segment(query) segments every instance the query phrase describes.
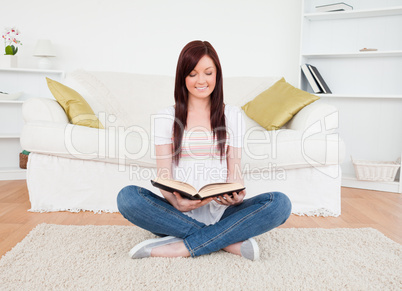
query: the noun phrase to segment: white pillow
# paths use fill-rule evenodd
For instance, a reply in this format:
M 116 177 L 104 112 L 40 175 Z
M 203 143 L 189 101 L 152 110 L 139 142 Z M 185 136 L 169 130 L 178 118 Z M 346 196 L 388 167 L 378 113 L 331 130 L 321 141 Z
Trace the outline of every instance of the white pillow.
M 233 105 L 240 107 L 252 100 L 258 95 L 270 87 L 281 78 L 279 77 L 229 77 L 223 79 L 224 95 L 225 103 Z
M 129 127 L 134 125 L 144 127 L 147 131 L 150 127 L 151 119 L 151 115 L 156 113 L 161 109 L 174 104 L 174 78 L 168 76 L 146 75 L 129 73 L 113 72 L 93 72 L 79 71 L 74 73 L 74 77 L 79 79 L 80 84 L 90 93 L 89 99 L 94 100 L 101 105 L 97 108 L 101 108 L 109 115 L 115 115 L 116 121 L 110 122 L 106 122 L 106 128 L 112 126 L 118 126 Z M 92 104 L 87 100 L 90 105 Z

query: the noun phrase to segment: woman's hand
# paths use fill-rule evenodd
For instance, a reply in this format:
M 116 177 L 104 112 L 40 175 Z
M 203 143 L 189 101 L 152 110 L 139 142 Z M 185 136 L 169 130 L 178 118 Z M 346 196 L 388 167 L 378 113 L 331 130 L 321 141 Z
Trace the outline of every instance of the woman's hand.
M 209 203 L 213 200 L 213 198 L 209 198 L 201 200 L 192 200 L 185 198 L 184 198 L 177 192 L 173 192 L 173 196 L 169 201 L 175 208 L 182 212 L 185 212 L 193 210 L 205 205 Z
M 230 196 L 226 194 L 222 196 L 216 197 L 214 199 L 217 203 L 221 205 L 232 206 L 238 205 L 242 203 L 246 194 L 245 189 L 237 194 L 236 192 L 233 192 L 233 196 L 231 198 Z

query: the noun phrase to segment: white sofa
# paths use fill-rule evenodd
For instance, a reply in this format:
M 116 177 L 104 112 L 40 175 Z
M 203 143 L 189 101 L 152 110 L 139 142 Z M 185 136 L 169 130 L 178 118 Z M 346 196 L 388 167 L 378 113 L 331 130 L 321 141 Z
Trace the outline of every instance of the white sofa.
M 120 73 L 76 71 L 68 74 L 63 83 L 76 90 L 85 98 L 106 129 L 97 129 L 70 124 L 64 111 L 55 100 L 43 98 L 33 98 L 26 101 L 23 106 L 24 126 L 21 138 L 22 148 L 31 152 L 28 162 L 27 181 L 32 211 L 75 211 L 88 210 L 96 212 L 117 212 L 116 197 L 121 188 L 130 184 L 138 185 L 160 193 L 149 181 L 155 176 L 156 166 L 152 136 L 152 114 L 174 103 L 173 93 L 174 77 Z M 341 214 L 340 191 L 341 174 L 339 165 L 344 155 L 344 146 L 336 131 L 338 127 L 338 113 L 336 108 L 318 100 L 302 109 L 280 130 L 266 131 L 243 113 L 246 125 L 245 140 L 243 150 L 242 166 L 248 195 L 252 196 L 266 191 L 282 191 L 289 196 L 293 204 L 292 213 L 302 215 L 337 216 Z M 225 103 L 240 107 L 280 79 L 276 77 L 234 77 L 224 79 Z

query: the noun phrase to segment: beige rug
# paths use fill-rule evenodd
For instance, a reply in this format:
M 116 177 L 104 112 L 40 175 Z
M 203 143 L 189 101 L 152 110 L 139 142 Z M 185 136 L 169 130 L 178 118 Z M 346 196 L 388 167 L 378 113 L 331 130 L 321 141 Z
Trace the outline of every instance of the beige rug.
M 262 249 L 260 261 L 252 262 L 222 251 L 197 258 L 152 258 L 133 260 L 128 257 L 129 248 L 144 240 L 155 236 L 136 227 L 122 226 L 68 226 L 41 224 L 29 233 L 25 239 L 0 259 L 0 290 L 191 290 L 402 290 L 402 246 L 387 238 L 379 232 L 371 228 L 355 229 L 277 229 L 256 238 Z

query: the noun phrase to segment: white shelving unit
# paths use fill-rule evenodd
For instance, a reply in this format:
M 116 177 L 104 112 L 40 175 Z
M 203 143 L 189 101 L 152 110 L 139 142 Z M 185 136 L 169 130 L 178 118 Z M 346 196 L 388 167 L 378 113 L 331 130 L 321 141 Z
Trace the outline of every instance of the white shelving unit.
M 398 15 L 402 14 L 402 6 L 392 6 L 392 7 L 364 9 L 355 10 L 347 11 L 343 11 L 327 13 L 305 13 L 304 17 L 310 20 L 333 20 L 340 19 L 363 18 L 368 18 L 384 16 L 389 16 Z M 313 2 L 320 6 L 319 1 L 305 1 L 311 3 L 306 3 L 308 7 L 304 6 L 311 12 L 315 6 L 308 5 Z M 368 5 L 365 3 L 361 3 L 361 5 Z M 352 1 L 355 2 L 363 2 L 362 0 L 360 1 Z M 399 1 L 393 1 L 397 3 Z M 371 1 L 372 3 L 375 1 Z
M 368 94 L 363 95 L 349 94 L 351 95 L 339 94 L 314 94 L 322 98 L 379 98 L 379 96 L 377 95 L 366 95 Z M 381 95 L 381 99 L 401 99 L 402 97 L 402 95 Z
M 372 51 L 367 51 L 365 52 L 355 52 L 347 53 L 349 52 L 339 53 L 331 53 L 309 54 L 304 54 L 303 57 L 308 58 L 317 58 L 315 59 L 322 58 L 364 58 L 385 57 L 401 57 L 402 55 L 402 51 L 388 51 L 384 52 Z
M 23 126 L 22 109 L 22 105 L 24 101 L 32 97 L 54 98 L 53 97 L 47 87 L 45 76 L 60 81 L 64 78 L 64 72 L 53 70 L 43 70 L 16 68 L 0 68 L 0 91 L 10 93 L 23 92 L 22 96 L 17 100 L 0 100 L 0 180 L 6 180 L 25 179 L 26 175 L 25 170 L 19 168 L 19 154 L 22 150 L 20 143 L 20 134 Z
M 377 1 L 373 0 L 349 0 L 344 3 L 354 6 L 352 11 L 314 13 L 316 6 L 334 3 L 333 1 L 311 0 L 303 0 L 300 65 L 306 63 L 314 65 L 318 69 L 331 90 L 333 94 L 316 94 L 322 98 L 319 102 L 325 102 L 335 105 L 339 110 L 339 133 L 346 145 L 346 157 L 352 156 L 360 160 L 395 161 L 402 153 L 402 12 L 402 0 Z M 402 178 L 400 172 L 394 182 L 374 182 L 357 180 L 351 160 L 347 158 L 342 165 L 342 186 L 402 193 Z M 311 88 L 300 69 L 299 87 L 304 90 L 312 92 Z M 359 51 L 364 48 L 374 48 L 378 51 Z

